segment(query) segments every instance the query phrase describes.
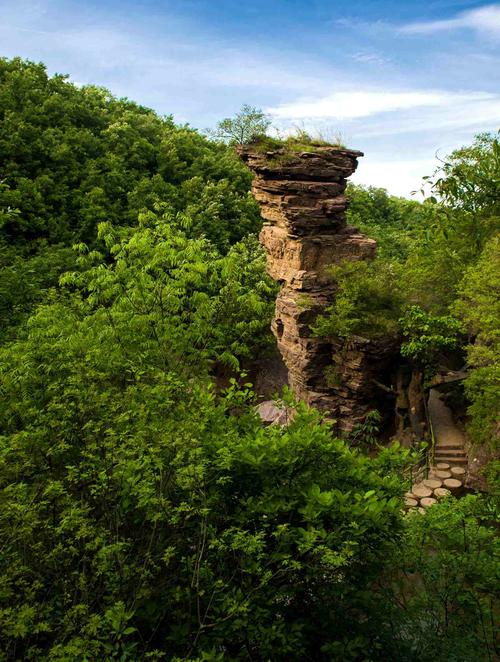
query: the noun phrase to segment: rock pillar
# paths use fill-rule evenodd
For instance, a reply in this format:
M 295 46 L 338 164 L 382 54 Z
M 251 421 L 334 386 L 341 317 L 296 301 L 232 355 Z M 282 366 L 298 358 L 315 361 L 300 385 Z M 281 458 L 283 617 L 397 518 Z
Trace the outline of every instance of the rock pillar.
M 363 153 L 328 146 L 312 147 L 310 151 L 295 152 L 284 149 L 261 151 L 258 146 L 245 146 L 238 150 L 242 159 L 255 174 L 252 192 L 260 206 L 264 224 L 259 238 L 267 253 L 267 268 L 271 277 L 282 284 L 276 303 L 276 309 L 272 327 L 281 354 L 288 369 L 290 386 L 297 397 L 337 419 L 339 430 L 350 430 L 371 408 L 372 368 L 378 357 L 370 341 L 362 339 L 352 342 L 346 353 L 336 340 L 314 337 L 310 328 L 318 314 L 334 301 L 336 286 L 325 272 L 326 267 L 343 261 L 373 258 L 377 243 L 346 224 L 345 213 L 348 202 L 344 195 L 346 180 L 356 169 L 358 159 Z

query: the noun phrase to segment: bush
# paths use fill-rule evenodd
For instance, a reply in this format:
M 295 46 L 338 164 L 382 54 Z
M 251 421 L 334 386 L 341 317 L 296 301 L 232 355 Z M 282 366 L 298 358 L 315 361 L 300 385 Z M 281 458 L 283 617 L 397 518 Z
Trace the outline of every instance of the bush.
M 0 350 L 0 386 L 4 403 L 0 415 L 0 534 L 4 544 L 0 565 L 0 636 L 4 659 L 151 659 L 239 657 L 286 659 L 356 659 L 360 649 L 376 660 L 379 632 L 370 619 L 369 590 L 400 527 L 400 480 L 388 470 L 387 452 L 375 461 L 349 450 L 314 413 L 297 404 L 298 414 L 289 428 L 263 427 L 253 411 L 251 393 L 234 385 L 224 394 L 216 395 L 208 379 L 206 363 L 220 351 L 221 327 L 212 328 L 219 301 L 209 282 L 231 272 L 231 254 L 222 266 L 199 260 L 200 252 L 211 250 L 203 240 L 188 240 L 165 223 L 155 229 L 147 226 L 119 239 L 110 226 L 101 229 L 114 261 L 109 265 L 82 246 L 81 272 L 65 279 L 67 290 L 30 318 L 27 337 Z M 223 302 L 241 306 L 233 279 Z M 226 336 L 241 333 L 227 318 Z
M 386 647 L 387 659 L 430 662 L 438 658 L 455 662 L 463 662 L 474 659 L 489 662 L 497 658 L 500 651 L 495 621 L 498 613 L 500 544 L 493 525 L 498 516 L 497 503 L 483 497 L 470 496 L 458 500 L 451 498 L 426 510 L 425 516 L 415 514 L 407 516 L 406 534 L 396 556 L 388 565 L 388 573 L 380 588 L 389 596 L 392 609 L 387 611 L 392 635 Z

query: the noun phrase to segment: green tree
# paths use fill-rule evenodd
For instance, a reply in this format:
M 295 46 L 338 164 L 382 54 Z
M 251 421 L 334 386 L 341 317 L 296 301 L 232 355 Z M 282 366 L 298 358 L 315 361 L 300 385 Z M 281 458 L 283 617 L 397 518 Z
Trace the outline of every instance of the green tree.
M 444 160 L 441 166 L 430 180 L 434 191 L 438 195 L 451 207 L 458 208 L 473 214 L 477 214 L 481 218 L 498 216 L 500 212 L 500 151 L 499 134 L 483 133 L 477 135 L 473 144 L 456 150 Z M 478 234 L 482 233 L 478 226 Z
M 245 104 L 234 118 L 226 118 L 218 122 L 215 130 L 208 132 L 213 136 L 224 140 L 231 144 L 240 145 L 250 143 L 265 136 L 271 122 L 267 115 L 260 109 Z
M 247 198 L 251 175 L 232 152 L 223 145 L 212 143 L 187 126 L 177 127 L 170 117 L 162 118 L 151 110 L 126 100 L 114 98 L 107 90 L 90 86 L 76 87 L 61 75 L 49 77 L 43 65 L 26 62 L 17 58 L 12 60 L 0 59 L 0 145 L 3 158 L 0 174 L 3 184 L 0 197 L 0 209 L 8 207 L 20 210 L 11 219 L 3 221 L 3 236 L 14 242 L 44 238 L 51 242 L 94 241 L 97 224 L 103 221 L 121 225 L 135 224 L 138 212 L 154 209 L 156 203 L 166 203 L 173 212 L 180 212 L 204 191 L 202 187 L 225 180 L 229 197 Z M 233 242 L 243 238 L 252 224 L 244 221 L 244 229 L 238 233 L 238 207 L 232 203 L 231 233 Z M 197 177 L 198 185 L 193 191 L 188 187 L 180 192 L 177 187 Z M 259 227 L 259 217 L 255 205 L 252 213 L 253 231 Z M 220 218 L 221 225 L 229 220 Z M 249 214 L 248 205 L 243 214 Z
M 217 363 L 225 363 L 237 370 L 241 361 L 267 349 L 272 337 L 269 328 L 274 306 L 275 286 L 264 270 L 264 257 L 255 237 L 249 238 L 233 246 L 227 255 L 221 256 L 207 239 L 191 239 L 170 219 L 147 213 L 141 215 L 139 228 L 120 228 L 101 223 L 98 236 L 105 246 L 105 252 L 91 251 L 85 243 L 75 246 L 81 256 L 78 261 L 79 271 L 64 274 L 61 284 L 88 292 L 88 302 L 98 316 L 103 311 L 117 325 L 123 315 L 127 324 L 137 324 L 138 334 L 147 327 L 155 340 L 162 337 L 167 344 L 164 349 L 165 358 L 189 372 L 195 366 L 213 367 Z
M 398 281 L 398 266 L 380 259 L 372 261 L 346 261 L 329 269 L 329 274 L 338 286 L 334 304 L 328 307 L 315 323 L 314 330 L 317 335 L 339 337 L 347 339 L 354 334 L 372 338 L 389 334 L 398 335 L 398 320 L 401 313 L 402 299 Z
M 463 320 L 470 335 L 471 341 L 467 348 L 467 358 L 469 366 L 469 375 L 465 381 L 466 392 L 471 402 L 469 409 L 470 420 L 469 429 L 473 439 L 493 448 L 498 448 L 500 436 L 500 249 L 500 235 L 493 238 L 487 243 L 477 264 L 470 267 L 465 274 L 459 288 L 459 297 L 455 305 L 456 314 Z
M 58 285 L 60 274 L 66 270 L 74 268 L 74 252 L 69 248 L 62 246 L 49 246 L 41 241 L 37 250 L 34 254 L 20 252 L 0 242 L 0 342 L 21 332 L 19 327 L 37 302 L 45 296 L 50 289 Z
M 441 316 L 432 315 L 418 306 L 410 306 L 404 311 L 404 315 L 400 320 L 403 342 L 401 348 L 402 356 L 409 358 L 423 368 L 433 373 L 437 367 L 440 359 L 449 351 L 456 349 L 459 345 L 460 334 L 463 330 L 460 321 L 451 315 Z
M 436 221 L 436 209 L 434 204 L 422 204 L 416 201 L 389 195 L 385 189 L 373 187 L 365 187 L 349 183 L 346 192 L 350 202 L 347 214 L 348 222 L 359 229 L 364 233 L 377 240 L 377 254 L 382 260 L 402 262 L 407 258 L 418 233 L 432 226 Z
M 486 242 L 500 230 L 500 151 L 498 139 L 491 134 L 479 134 L 472 145 L 454 151 L 444 162 L 441 168 L 431 177 L 426 177 L 439 201 L 433 196 L 428 200 L 436 209 L 436 221 L 417 235 L 406 264 L 406 283 L 412 303 L 421 304 L 429 311 L 439 315 L 446 314 L 457 297 L 457 289 L 466 269 L 477 262 Z
M 238 354 L 253 324 L 262 324 L 263 308 L 258 296 L 261 271 L 249 263 L 242 279 L 252 283 L 253 301 L 238 286 L 239 263 L 252 248 L 243 243 L 221 258 L 205 239 L 190 239 L 169 223 L 146 216 L 136 230 L 103 225 L 99 232 L 108 249 L 105 257 L 81 244 L 80 271 L 65 276 L 63 289 L 29 319 L 27 336 L 0 349 L 0 383 L 3 405 L 0 411 L 0 534 L 3 546 L 0 561 L 0 635 L 3 659 L 174 659 L 254 658 L 293 659 L 381 659 L 379 622 L 371 618 L 371 587 L 401 526 L 401 482 L 389 467 L 405 458 L 389 449 L 373 460 L 350 450 L 319 419 L 319 414 L 300 406 L 291 426 L 263 428 L 254 410 L 251 391 L 234 383 L 227 392 L 216 394 L 208 374 L 211 361 Z
M 44 66 L 16 58 L 12 60 L 1 58 L 0 63 L 0 225 L 0 288 L 6 295 L 0 315 L 0 323 L 13 328 L 20 324 L 36 302 L 43 299 L 47 290 L 56 284 L 59 275 L 71 266 L 67 261 L 72 243 L 83 241 L 96 246 L 98 224 L 104 222 L 117 226 L 136 226 L 139 213 L 156 211 L 179 225 L 188 216 L 190 221 L 184 224 L 191 237 L 207 237 L 222 255 L 249 234 L 257 232 L 262 224 L 258 207 L 249 193 L 251 174 L 231 148 L 208 140 L 187 126 L 176 126 L 171 117 L 160 117 L 151 110 L 124 99 L 116 99 L 107 90 L 91 86 L 77 87 L 60 75 L 49 77 Z M 10 332 L 5 325 L 0 335 Z
M 405 533 L 401 546 L 394 548 L 395 556 L 388 561 L 386 573 L 380 582 L 380 590 L 390 598 L 385 606 L 392 636 L 385 643 L 387 659 L 430 662 L 438 657 L 453 662 L 463 662 L 474 659 L 491 662 L 497 659 L 500 651 L 496 621 L 499 603 L 499 575 L 500 547 L 498 537 L 492 524 L 498 517 L 498 502 L 476 495 L 458 499 L 450 498 L 428 509 L 424 517 L 416 513 L 407 516 Z

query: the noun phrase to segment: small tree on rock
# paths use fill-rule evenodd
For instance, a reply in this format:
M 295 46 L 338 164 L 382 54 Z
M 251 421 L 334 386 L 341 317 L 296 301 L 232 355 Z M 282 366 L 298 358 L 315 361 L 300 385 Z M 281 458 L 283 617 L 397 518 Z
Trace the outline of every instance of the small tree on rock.
M 234 118 L 226 118 L 218 122 L 215 130 L 209 131 L 210 135 L 228 142 L 230 144 L 241 145 L 255 141 L 257 138 L 265 135 L 271 123 L 269 117 L 260 109 L 244 104 L 241 109 Z

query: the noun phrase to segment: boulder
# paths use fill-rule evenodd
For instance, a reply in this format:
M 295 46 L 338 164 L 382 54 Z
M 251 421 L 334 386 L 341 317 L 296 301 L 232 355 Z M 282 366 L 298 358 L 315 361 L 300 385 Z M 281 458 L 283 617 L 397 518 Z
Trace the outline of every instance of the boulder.
M 265 426 L 272 425 L 286 425 L 290 422 L 292 413 L 289 408 L 277 402 L 269 400 L 262 402 L 257 405 L 257 412 L 262 422 Z

